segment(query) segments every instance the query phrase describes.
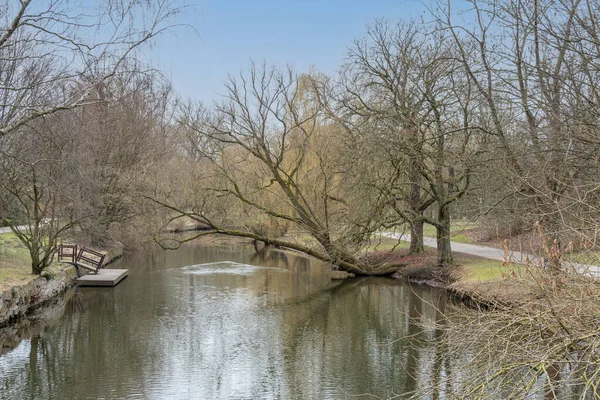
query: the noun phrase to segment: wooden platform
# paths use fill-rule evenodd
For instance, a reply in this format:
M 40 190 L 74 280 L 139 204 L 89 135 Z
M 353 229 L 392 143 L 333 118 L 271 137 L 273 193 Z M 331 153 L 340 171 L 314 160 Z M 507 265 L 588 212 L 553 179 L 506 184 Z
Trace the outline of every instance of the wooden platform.
M 128 274 L 128 269 L 100 269 L 97 274 L 91 274 L 85 275 L 77 279 L 78 286 L 97 286 L 114 287 L 125 278 Z

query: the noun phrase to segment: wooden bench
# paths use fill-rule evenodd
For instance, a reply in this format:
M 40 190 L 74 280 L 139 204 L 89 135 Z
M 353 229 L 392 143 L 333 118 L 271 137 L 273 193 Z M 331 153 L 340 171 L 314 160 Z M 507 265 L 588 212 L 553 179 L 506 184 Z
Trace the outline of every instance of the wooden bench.
M 103 266 L 105 255 L 99 252 L 83 247 L 78 250 L 78 245 L 60 245 L 58 249 L 58 258 L 59 262 L 68 262 L 78 268 L 80 267 L 91 271 L 97 273 Z
M 78 253 L 78 245 L 65 245 L 61 244 L 58 248 L 58 262 L 65 262 L 72 263 L 76 262 L 77 257 Z

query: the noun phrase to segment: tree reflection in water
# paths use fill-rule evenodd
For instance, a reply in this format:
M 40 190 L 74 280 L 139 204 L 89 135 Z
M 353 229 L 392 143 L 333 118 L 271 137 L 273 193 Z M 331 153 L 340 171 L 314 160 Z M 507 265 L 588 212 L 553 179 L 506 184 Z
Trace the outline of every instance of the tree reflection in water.
M 372 395 L 384 398 L 413 391 L 417 382 L 441 382 L 452 366 L 434 362 L 436 352 L 445 352 L 443 344 L 431 345 L 432 333 L 412 321 L 417 318 L 438 321 L 446 300 L 444 292 L 383 278 L 364 278 L 347 281 L 330 281 L 322 263 L 277 250 L 255 254 L 252 248 L 239 246 L 210 248 L 189 245 L 176 252 L 137 253 L 128 255 L 116 267 L 130 267 L 130 277 L 114 289 L 83 288 L 65 303 L 56 319 L 42 327 L 30 330 L 12 350 L 0 358 L 0 397 L 19 398 L 127 397 L 160 398 L 299 398 L 336 399 L 345 396 Z M 407 337 L 423 337 L 423 347 L 410 346 Z M 435 397 L 444 397 L 447 388 L 437 391 Z

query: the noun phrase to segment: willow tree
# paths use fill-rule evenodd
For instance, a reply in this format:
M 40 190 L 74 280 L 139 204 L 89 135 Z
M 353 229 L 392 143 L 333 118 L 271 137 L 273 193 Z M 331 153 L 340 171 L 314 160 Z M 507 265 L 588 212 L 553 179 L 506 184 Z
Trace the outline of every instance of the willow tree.
M 239 78 L 229 77 L 224 100 L 212 110 L 188 108 L 182 118 L 182 124 L 190 132 L 197 153 L 210 162 L 211 169 L 216 175 L 194 206 L 187 209 L 171 201 L 157 200 L 178 214 L 188 216 L 207 225 L 212 229 L 199 235 L 222 234 L 251 238 L 269 244 L 291 248 L 331 263 L 346 271 L 358 274 L 387 274 L 396 270 L 394 265 L 368 265 L 356 255 L 357 244 L 352 240 L 354 236 L 345 234 L 348 230 L 347 216 L 349 207 L 344 197 L 344 174 L 336 160 L 342 152 L 336 139 L 341 130 L 333 124 L 328 124 L 321 118 L 319 104 L 312 99 L 310 77 L 298 75 L 289 69 L 284 72 L 272 68 L 252 66 L 248 75 L 241 74 Z M 316 247 L 272 236 L 265 232 L 256 232 L 239 222 L 236 230 L 221 222 L 222 212 L 214 212 L 214 204 L 232 199 L 243 206 L 246 219 L 262 215 L 290 225 L 294 228 L 308 234 L 317 243 Z

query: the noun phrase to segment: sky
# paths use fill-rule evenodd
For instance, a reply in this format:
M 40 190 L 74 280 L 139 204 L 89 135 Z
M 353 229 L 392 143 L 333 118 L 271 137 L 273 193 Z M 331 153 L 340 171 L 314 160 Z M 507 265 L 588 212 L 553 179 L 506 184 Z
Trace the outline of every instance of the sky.
M 413 17 L 419 18 L 424 10 L 421 1 L 416 0 L 215 0 L 199 0 L 185 3 L 190 5 L 175 21 L 191 27 L 179 27 L 161 37 L 152 51 L 152 63 L 170 79 L 176 91 L 184 98 L 203 101 L 207 105 L 218 99 L 228 74 L 236 74 L 248 69 L 251 60 L 260 63 L 265 62 L 283 67 L 290 65 L 300 71 L 308 71 L 312 66 L 329 75 L 336 71 L 354 40 L 364 36 L 367 25 L 378 19 L 386 19 L 392 22 Z

